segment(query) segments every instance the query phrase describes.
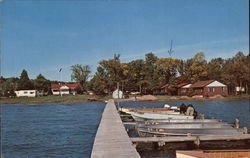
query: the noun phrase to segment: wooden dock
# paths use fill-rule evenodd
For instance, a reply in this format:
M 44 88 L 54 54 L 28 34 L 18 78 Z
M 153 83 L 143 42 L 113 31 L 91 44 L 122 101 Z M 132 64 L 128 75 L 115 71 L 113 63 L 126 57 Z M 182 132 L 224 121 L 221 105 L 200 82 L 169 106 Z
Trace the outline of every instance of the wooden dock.
M 139 158 L 140 156 L 133 145 L 125 129 L 117 110 L 115 105 L 114 100 L 109 100 L 106 106 L 102 115 L 102 119 L 101 119 L 95 139 L 91 155 L 91 158 L 109 158 L 113 157 L 120 158 Z
M 189 157 L 196 158 L 249 158 L 250 156 L 250 149 L 243 149 L 239 150 L 185 150 L 177 150 L 176 153 L 176 157 L 179 158 L 191 158 Z

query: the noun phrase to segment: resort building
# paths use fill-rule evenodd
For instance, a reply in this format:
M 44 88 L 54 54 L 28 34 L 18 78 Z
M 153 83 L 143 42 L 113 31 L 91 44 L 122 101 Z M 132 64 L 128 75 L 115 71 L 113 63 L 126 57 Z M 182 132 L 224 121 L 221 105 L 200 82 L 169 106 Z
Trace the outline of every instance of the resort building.
M 204 81 L 200 81 L 195 83 L 189 87 L 194 95 L 197 95 L 203 97 L 211 97 L 216 95 L 227 96 L 228 94 L 227 86 L 217 81 L 213 80 L 208 80 Z
M 169 90 L 168 89 L 170 85 L 168 84 L 163 85 L 160 89 L 162 90 L 160 90 L 160 94 L 168 94 L 169 92 Z
M 75 83 L 59 83 L 57 84 L 51 84 L 51 88 L 53 96 L 54 95 L 60 95 L 71 94 L 75 95 L 77 92 L 78 87 L 79 89 L 79 85 Z
M 193 84 L 186 83 L 182 83 L 178 85 L 177 86 L 178 96 L 188 96 L 190 92 L 190 86 Z

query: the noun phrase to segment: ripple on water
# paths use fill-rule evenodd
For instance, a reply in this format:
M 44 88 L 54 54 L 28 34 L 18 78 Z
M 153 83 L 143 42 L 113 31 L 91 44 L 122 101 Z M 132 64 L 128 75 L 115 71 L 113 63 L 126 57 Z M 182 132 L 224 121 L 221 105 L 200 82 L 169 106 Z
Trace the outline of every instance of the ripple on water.
M 3 156 L 6 158 L 25 158 L 29 157 L 36 158 L 42 158 L 46 157 L 55 158 L 71 158 L 90 157 L 95 135 L 105 104 L 100 102 L 92 102 L 88 103 L 68 103 L 66 104 L 58 103 L 31 105 L 1 105 L 3 110 L 2 112 L 3 122 L 2 130 L 3 152 Z M 233 122 L 236 117 L 240 118 L 241 125 L 246 126 L 250 129 L 249 103 L 248 99 L 243 101 L 188 101 L 154 102 L 125 102 L 121 103 L 122 106 L 141 107 L 161 107 L 165 104 L 175 105 L 179 105 L 183 102 L 187 104 L 193 104 L 199 113 L 204 113 L 206 117 L 215 118 L 228 122 Z M 148 152 L 146 151 L 140 153 L 142 157 L 162 157 L 171 158 L 175 157 L 174 151 L 160 151 L 156 150 Z
M 106 104 L 99 102 L 94 102 L 92 103 L 76 103 L 64 104 L 58 103 L 31 105 L 1 105 L 3 110 L 3 124 L 2 128 L 3 148 L 3 156 L 6 158 L 49 157 L 75 158 L 84 157 L 90 157 L 92 146 L 97 128 L 101 117 L 102 112 Z

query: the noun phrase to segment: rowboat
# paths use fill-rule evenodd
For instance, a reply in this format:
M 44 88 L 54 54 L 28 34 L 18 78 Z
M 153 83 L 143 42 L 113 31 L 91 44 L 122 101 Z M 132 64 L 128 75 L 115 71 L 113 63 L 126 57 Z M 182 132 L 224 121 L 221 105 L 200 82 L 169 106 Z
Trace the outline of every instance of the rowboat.
M 119 107 L 118 111 L 119 110 L 121 112 L 123 112 L 129 114 L 132 112 L 136 112 L 134 111 L 141 112 L 155 112 L 160 113 L 175 114 L 179 114 L 181 113 L 177 110 L 172 110 L 168 108 L 140 108 L 124 107 Z
M 136 123 L 141 124 L 188 124 L 192 123 L 190 124 L 199 123 L 209 123 L 211 124 L 221 122 L 220 120 L 212 119 L 165 119 L 161 120 L 153 120 L 139 121 Z
M 138 126 L 136 127 L 143 128 L 148 128 L 161 129 L 165 130 L 166 129 L 204 129 L 208 128 L 212 129 L 217 128 L 229 128 L 229 129 L 233 128 L 233 125 L 223 122 L 218 122 L 216 123 L 190 123 L 186 124 L 182 123 L 178 123 L 162 124 L 153 125 L 143 124 L 138 124 Z
M 194 119 L 194 116 L 192 116 L 181 114 L 168 114 L 152 112 L 135 112 L 137 111 L 133 112 L 131 111 L 130 113 L 134 120 L 137 121 L 154 120 L 158 120 L 175 119 Z
M 158 128 L 154 128 L 138 127 L 137 129 L 139 136 L 143 137 L 147 136 L 151 137 L 154 136 L 161 136 L 159 137 L 166 136 L 194 136 L 213 135 L 228 135 L 241 134 L 245 134 L 245 130 L 244 129 L 230 128 L 227 127 L 223 128 L 170 128 L 166 129 Z

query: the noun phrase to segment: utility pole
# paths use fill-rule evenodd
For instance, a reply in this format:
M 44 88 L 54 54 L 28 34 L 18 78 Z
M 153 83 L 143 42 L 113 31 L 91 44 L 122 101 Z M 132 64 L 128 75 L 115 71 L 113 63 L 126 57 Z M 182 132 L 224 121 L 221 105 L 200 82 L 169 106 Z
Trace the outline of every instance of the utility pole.
M 62 78 L 61 71 L 62 73 L 62 68 L 60 68 L 59 73 L 60 73 L 60 77 L 59 90 L 60 96 L 62 97 L 61 87 L 62 83 L 61 84 L 62 80 Z
M 119 105 L 120 93 L 119 86 L 119 82 L 117 82 L 117 87 L 118 97 L 117 104 L 118 102 L 118 107 L 119 109 Z
M 171 58 L 171 56 L 174 51 L 172 49 L 173 44 L 173 40 L 171 40 L 170 50 L 168 50 L 168 52 L 170 56 Z

